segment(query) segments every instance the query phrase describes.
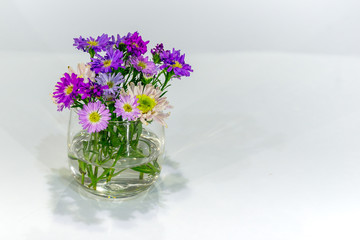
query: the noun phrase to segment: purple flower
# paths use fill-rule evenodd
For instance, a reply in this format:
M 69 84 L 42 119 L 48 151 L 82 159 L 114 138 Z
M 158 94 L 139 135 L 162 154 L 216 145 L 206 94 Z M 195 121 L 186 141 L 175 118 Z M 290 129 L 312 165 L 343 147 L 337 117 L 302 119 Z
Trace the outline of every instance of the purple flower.
M 103 86 L 105 86 L 108 88 L 104 89 L 104 95 L 107 96 L 117 96 L 120 88 L 120 84 L 125 81 L 121 73 L 116 74 L 106 73 L 100 73 L 99 76 L 95 79 L 97 83 Z
M 84 105 L 82 109 L 78 112 L 80 122 L 78 123 L 82 124 L 83 129 L 88 131 L 89 133 L 98 132 L 107 128 L 110 118 L 111 115 L 108 109 L 106 109 L 106 106 L 100 102 L 91 102 L 86 105 Z
M 126 34 L 128 35 L 121 37 L 118 33 L 116 38 L 115 40 L 115 36 L 112 36 L 111 38 L 112 40 L 111 41 L 116 45 L 114 46 L 119 46 L 119 44 L 125 44 L 125 40 L 131 36 L 131 33 Z
M 101 34 L 103 35 L 99 36 L 95 39 L 91 37 L 90 37 L 86 39 L 80 36 L 79 38 L 74 38 L 74 42 L 73 47 L 74 45 L 77 49 L 82 50 L 87 53 L 89 48 L 93 49 L 95 53 L 99 52 L 103 50 L 106 50 L 110 43 L 110 39 L 107 34 Z
M 110 48 L 107 49 L 105 57 L 100 56 L 102 55 L 97 55 L 96 54 L 97 58 L 91 58 L 93 61 L 89 63 L 91 65 L 91 69 L 97 74 L 100 72 L 109 72 L 113 69 L 112 68 L 116 70 L 120 67 L 124 67 L 120 65 L 123 63 L 122 56 L 123 58 L 123 53 L 120 51 L 116 49 Z
M 81 94 L 81 97 L 82 99 L 96 97 L 101 97 L 103 94 L 104 90 L 105 90 L 109 87 L 100 85 L 91 81 L 90 81 L 86 83 L 82 83 L 79 88 L 79 94 Z
M 168 50 L 161 53 L 160 56 L 161 60 L 165 63 L 159 68 L 161 69 L 165 69 L 169 72 L 173 71 L 176 77 L 184 76 L 190 76 L 190 72 L 193 72 L 190 65 L 186 64 L 184 60 L 186 54 L 180 55 L 180 50 L 177 50 L 177 52 L 174 48 L 172 52 Z
M 137 57 L 133 56 L 135 57 L 131 57 L 129 61 L 137 71 L 142 72 L 146 78 L 148 78 L 154 76 L 157 72 L 157 68 L 154 62 L 148 60 L 148 57 L 139 56 Z
M 155 48 L 151 49 L 151 52 L 153 55 L 158 54 L 162 54 L 160 53 L 164 52 L 164 48 L 162 43 L 158 44 L 157 44 Z
M 146 45 L 150 42 L 148 41 L 144 42 L 138 32 L 136 32 L 134 33 L 128 37 L 126 37 L 125 42 L 127 49 L 128 52 L 136 56 L 139 56 L 147 52 L 147 47 Z
M 133 121 L 137 120 L 140 116 L 140 110 L 136 107 L 140 105 L 139 104 L 136 97 L 137 96 L 133 96 L 127 95 L 126 96 L 120 95 L 120 99 L 117 99 L 115 103 L 115 108 L 117 108 L 113 111 L 116 113 L 117 117 L 121 116 L 123 120 Z
M 82 78 L 78 78 L 76 74 L 71 74 L 71 77 L 68 73 L 64 73 L 64 77 L 62 77 L 55 87 L 55 92 L 54 90 L 53 96 L 56 102 L 60 108 L 58 108 L 58 111 L 62 111 L 64 107 L 69 108 L 78 94 L 78 89 L 83 80 Z

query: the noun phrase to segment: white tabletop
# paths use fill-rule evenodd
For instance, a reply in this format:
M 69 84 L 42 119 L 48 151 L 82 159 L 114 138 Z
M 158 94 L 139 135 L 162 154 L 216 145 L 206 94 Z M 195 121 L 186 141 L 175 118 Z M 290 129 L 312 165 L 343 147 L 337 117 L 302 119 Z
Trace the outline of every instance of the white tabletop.
M 126 201 L 115 201 L 93 199 L 79 193 L 67 169 L 66 137 L 68 112 L 58 113 L 48 96 L 56 82 L 69 65 L 86 60 L 77 54 L 43 53 L 32 52 L 26 53 L 8 51 L 0 53 L 1 87 L 0 142 L 1 158 L 0 239 L 37 239 L 201 239 L 291 240 L 304 239 L 359 239 L 360 202 L 360 93 L 360 57 L 279 53 L 272 52 L 186 55 L 195 71 L 190 78 L 174 81 L 168 96 L 174 108 L 168 122 L 166 147 L 167 154 L 160 180 L 148 193 Z

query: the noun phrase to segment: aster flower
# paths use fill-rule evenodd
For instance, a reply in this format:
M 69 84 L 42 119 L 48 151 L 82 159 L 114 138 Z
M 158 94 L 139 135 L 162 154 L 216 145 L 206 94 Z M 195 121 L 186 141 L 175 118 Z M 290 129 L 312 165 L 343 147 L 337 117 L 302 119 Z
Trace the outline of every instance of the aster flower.
M 108 109 L 106 109 L 106 106 L 100 102 L 91 102 L 86 105 L 83 106 L 83 109 L 79 110 L 78 114 L 79 116 L 80 124 L 82 124 L 83 129 L 87 130 L 89 133 L 98 132 L 99 132 L 107 128 L 110 118 L 111 115 Z
M 125 40 L 131 36 L 131 33 L 126 34 L 128 35 L 121 37 L 118 33 L 116 38 L 115 40 L 115 36 L 113 36 L 111 37 L 112 41 L 115 45 L 116 46 L 118 47 L 120 44 L 125 44 Z
M 164 47 L 162 43 L 158 44 L 157 44 L 155 48 L 151 49 L 151 52 L 153 55 L 158 54 L 162 54 L 160 53 L 164 52 Z
M 104 91 L 104 95 L 107 96 L 117 96 L 120 88 L 120 84 L 125 81 L 121 73 L 116 74 L 106 73 L 100 73 L 98 77 L 96 77 L 96 82 L 101 85 L 103 86 L 107 86 L 106 90 L 105 88 Z
M 117 117 L 121 116 L 123 120 L 133 121 L 137 120 L 140 115 L 140 110 L 137 108 L 139 105 L 137 98 L 135 96 L 125 95 L 126 96 L 120 95 L 120 99 L 116 99 L 115 106 L 116 109 L 113 111 L 116 113 Z
M 85 52 L 88 52 L 90 48 L 91 49 L 96 53 L 106 49 L 108 47 L 110 39 L 107 34 L 101 34 L 103 35 L 99 36 L 95 39 L 91 37 L 87 38 L 86 39 L 81 36 L 78 38 L 74 38 L 74 42 L 73 47 L 74 45 L 77 49 L 82 50 Z
M 149 121 L 155 120 L 161 123 L 162 125 L 167 126 L 164 120 L 166 118 L 171 114 L 162 112 L 171 107 L 167 101 L 166 97 L 160 97 L 162 92 L 159 88 L 155 88 L 152 84 L 148 84 L 143 86 L 139 83 L 135 87 L 134 83 L 130 83 L 128 90 L 126 93 L 122 90 L 121 96 L 127 94 L 138 99 L 139 106 L 137 107 L 140 111 L 141 114 L 140 117 L 141 122 L 147 125 Z
M 105 58 L 100 55 L 97 55 L 97 58 L 92 58 L 92 62 L 88 63 L 91 65 L 91 69 L 97 74 L 100 72 L 111 72 L 112 69 L 117 69 L 120 67 L 124 67 L 120 65 L 123 63 L 122 56 L 123 58 L 123 53 L 117 49 L 109 48 L 106 52 Z
M 86 83 L 90 81 L 94 82 L 95 80 L 95 72 L 91 71 L 91 66 L 87 64 L 81 63 L 80 62 L 77 66 L 77 72 L 76 72 L 69 66 L 68 65 L 68 70 L 70 74 L 74 73 L 78 75 L 79 78 L 83 78 L 84 79 L 84 83 Z
M 165 63 L 159 68 L 161 69 L 165 69 L 169 72 L 173 71 L 175 75 L 179 77 L 184 76 L 190 76 L 190 72 L 193 72 L 190 65 L 186 64 L 184 60 L 186 54 L 180 55 L 180 50 L 176 51 L 174 48 L 172 52 L 168 50 L 164 52 L 163 51 L 160 55 L 161 60 Z
M 144 42 L 138 32 L 136 32 L 134 33 L 125 39 L 125 43 L 128 52 L 136 56 L 139 56 L 147 52 L 147 43 L 148 45 L 149 41 Z
M 66 74 L 65 72 L 64 77 L 62 77 L 55 87 L 55 92 L 54 90 L 53 96 L 58 106 L 62 104 L 65 106 L 61 106 L 60 111 L 64 108 L 62 107 L 70 108 L 70 104 L 71 105 L 78 94 L 78 89 L 80 84 L 82 83 L 83 79 L 78 77 L 76 74 L 72 73 L 71 76 L 67 73 Z
M 146 78 L 149 78 L 153 76 L 157 73 L 157 68 L 154 62 L 148 60 L 148 57 L 146 57 L 140 56 L 136 57 L 135 56 L 130 58 L 130 62 L 136 70 L 143 73 Z
M 108 90 L 108 86 L 103 86 L 94 82 L 90 82 L 92 81 L 86 83 L 82 83 L 79 87 L 79 94 L 80 94 L 82 99 L 91 98 L 101 97 L 103 94 L 104 90 Z
M 151 52 L 153 56 L 153 59 L 154 63 L 159 64 L 161 61 L 160 54 L 164 52 L 164 48 L 162 42 L 161 44 L 157 44 L 155 48 L 151 49 Z

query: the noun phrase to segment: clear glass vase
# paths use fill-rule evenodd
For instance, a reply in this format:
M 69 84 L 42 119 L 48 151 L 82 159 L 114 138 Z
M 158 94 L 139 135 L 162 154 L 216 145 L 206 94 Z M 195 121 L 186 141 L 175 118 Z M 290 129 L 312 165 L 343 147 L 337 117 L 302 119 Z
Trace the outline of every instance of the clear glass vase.
M 148 189 L 157 179 L 161 171 L 161 165 L 164 155 L 164 127 L 156 122 L 144 126 L 140 121 L 130 122 L 110 121 L 107 129 L 96 133 L 89 133 L 80 126 L 77 111 L 72 109 L 70 114 L 70 118 L 68 132 L 68 159 L 70 169 L 77 183 L 88 192 L 100 196 L 108 198 L 127 198 L 138 194 Z

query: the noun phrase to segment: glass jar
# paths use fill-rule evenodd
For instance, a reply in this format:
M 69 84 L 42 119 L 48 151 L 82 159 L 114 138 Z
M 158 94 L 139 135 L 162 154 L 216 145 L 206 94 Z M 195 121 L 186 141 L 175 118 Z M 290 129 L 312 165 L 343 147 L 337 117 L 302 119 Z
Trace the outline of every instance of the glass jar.
M 70 118 L 68 130 L 68 158 L 70 170 L 76 181 L 82 188 L 91 193 L 100 196 L 108 198 L 124 198 L 136 195 L 148 189 L 157 179 L 161 171 L 161 165 L 164 155 L 164 127 L 156 122 L 145 125 L 138 121 L 125 122 L 115 121 L 110 121 L 108 126 L 105 130 L 93 133 L 89 133 L 81 127 L 76 110 L 72 109 L 70 113 Z

